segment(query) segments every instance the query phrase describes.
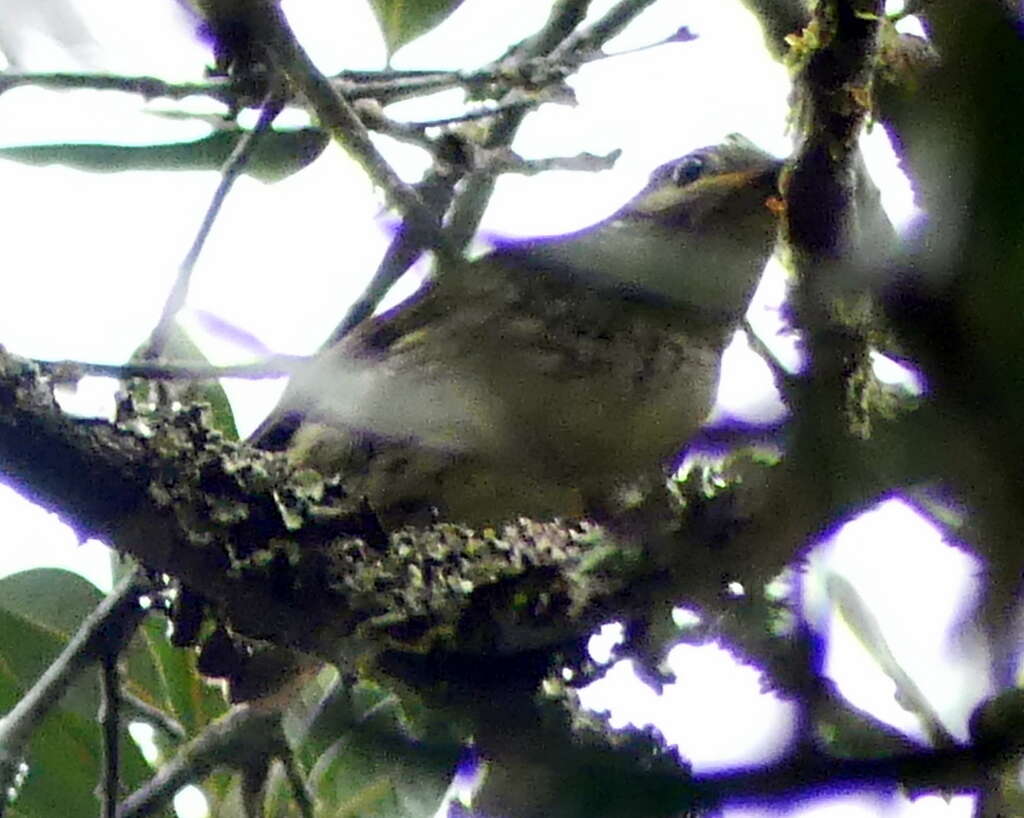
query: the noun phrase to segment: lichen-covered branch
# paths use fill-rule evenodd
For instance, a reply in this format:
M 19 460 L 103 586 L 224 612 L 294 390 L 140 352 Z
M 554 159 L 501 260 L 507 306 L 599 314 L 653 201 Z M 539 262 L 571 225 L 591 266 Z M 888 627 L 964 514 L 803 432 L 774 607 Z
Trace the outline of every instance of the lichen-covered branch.
M 434 648 L 479 655 L 511 654 L 580 638 L 623 603 L 622 591 L 643 566 L 602 551 L 600 533 L 576 526 L 522 522 L 499 532 L 474 532 L 449 524 L 385 534 L 367 522 L 361 499 L 347 496 L 342 485 L 310 471 L 295 473 L 280 456 L 227 441 L 205 425 L 202 412 L 194 409 L 160 419 L 138 419 L 131 428 L 63 416 L 34 367 L 4 354 L 0 359 L 0 474 L 23 495 L 57 513 L 84 537 L 97 536 L 152 568 L 175 576 L 210 600 L 237 632 L 341 662 L 384 648 L 422 651 Z M 537 596 L 504 627 L 495 627 L 507 611 Z

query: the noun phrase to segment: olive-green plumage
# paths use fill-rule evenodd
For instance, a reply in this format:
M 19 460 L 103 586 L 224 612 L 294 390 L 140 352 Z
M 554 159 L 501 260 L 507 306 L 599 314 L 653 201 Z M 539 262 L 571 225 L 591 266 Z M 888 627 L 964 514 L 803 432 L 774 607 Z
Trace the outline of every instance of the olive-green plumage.
M 607 220 L 568 236 L 524 242 L 445 269 L 406 303 L 363 324 L 294 377 L 276 410 L 253 439 L 268 446 L 289 423 L 300 422 L 286 443 L 294 462 L 341 475 L 353 491 L 364 494 L 388 525 L 423 520 L 430 507 L 454 522 L 495 523 L 517 516 L 578 515 L 601 506 L 621 488 L 657 472 L 699 428 L 713 404 L 723 349 L 744 313 L 774 242 L 776 220 L 770 205 L 781 163 L 738 137 L 658 167 L 646 188 Z

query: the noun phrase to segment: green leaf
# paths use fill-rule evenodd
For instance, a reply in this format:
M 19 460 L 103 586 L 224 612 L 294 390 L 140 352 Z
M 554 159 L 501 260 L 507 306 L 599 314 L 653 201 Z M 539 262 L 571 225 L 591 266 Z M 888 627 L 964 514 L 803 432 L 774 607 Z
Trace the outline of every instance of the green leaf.
M 166 621 L 161 617 L 151 617 L 143 624 L 139 634 L 142 650 L 132 655 L 126 666 L 125 681 L 129 690 L 144 701 L 173 717 L 185 730 L 189 737 L 196 736 L 206 725 L 227 711 L 227 704 L 220 690 L 204 681 L 196 668 L 196 654 L 192 650 L 173 647 L 167 636 Z
M 210 405 L 212 426 L 230 440 L 238 440 L 239 436 L 228 397 L 219 381 L 214 380 L 177 383 L 174 393 L 177 400 L 184 404 L 191 403 L 205 403 Z M 171 325 L 161 359 L 180 364 L 208 367 L 210 362 L 181 325 L 176 322 Z M 148 340 L 134 351 L 130 361 L 134 363 L 147 362 L 142 353 L 148 346 Z M 142 388 L 129 386 L 129 390 L 136 398 L 144 401 L 146 397 Z
M 237 129 L 219 131 L 193 142 L 138 146 L 72 143 L 33 145 L 0 148 L 0 157 L 31 165 L 60 164 L 77 169 L 95 172 L 107 172 L 131 170 L 219 170 L 232 151 L 243 132 Z M 245 172 L 261 181 L 274 182 L 291 175 L 309 164 L 320 155 L 330 139 L 323 131 L 313 128 L 283 131 L 273 130 L 261 135 L 254 153 L 245 168 Z
M 99 603 L 104 595 L 80 575 L 62 569 L 40 568 L 13 574 L 0 580 L 0 651 L 0 675 L 18 691 L 14 695 L 15 700 L 36 681 L 78 628 L 79 624 Z M 96 674 L 86 673 L 73 683 L 61 703 L 61 707 L 87 719 L 95 717 L 99 702 Z M 0 701 L 0 711 L 8 709 L 14 701 Z
M 461 4 L 463 0 L 370 0 L 373 10 L 383 34 L 389 58 L 400 48 L 443 22 Z
M 217 818 L 232 818 L 236 816 L 245 818 L 239 796 L 239 777 L 232 771 L 222 768 L 214 771 L 205 777 L 202 782 L 197 782 L 206 798 L 210 816 Z
M 212 425 L 230 440 L 238 440 L 239 436 L 235 422 L 232 409 L 226 393 L 218 380 L 192 383 L 185 399 L 205 402 L 210 405 L 212 414 Z M 184 328 L 175 322 L 168 336 L 164 354 L 167 359 L 183 363 L 194 363 L 206 366 L 210 365 L 209 360 L 192 340 Z
M 377 685 L 361 683 L 352 688 L 347 682 L 335 684 L 336 675 L 329 671 L 320 673 L 315 684 L 306 685 L 300 696 L 290 704 L 283 723 L 290 747 L 295 748 L 300 765 L 307 771 L 307 785 L 324 815 L 358 815 L 362 818 L 428 818 L 436 814 L 462 751 L 462 742 L 432 742 L 411 738 L 397 698 Z M 293 818 L 295 796 L 280 767 L 270 774 L 265 802 L 266 818 Z
M 43 568 L 10 575 L 0 581 L 0 711 L 8 712 L 57 656 L 85 618 L 102 598 L 102 594 L 83 578 L 66 570 Z M 101 735 L 95 720 L 99 701 L 95 670 L 88 669 L 76 680 L 35 731 L 25 752 L 29 773 L 8 814 L 28 818 L 59 815 L 69 818 L 96 815 L 97 803 L 94 793 L 101 769 Z M 153 772 L 125 730 L 120 742 L 122 783 L 125 789 L 135 789 L 151 776 Z
M 326 814 L 361 815 L 367 818 L 428 818 L 436 813 L 462 750 L 461 743 L 416 740 L 409 735 L 398 700 L 386 691 L 373 685 L 359 685 L 352 691 L 323 702 L 300 750 L 309 772 L 308 782 Z M 277 805 L 285 803 L 287 792 L 282 783 L 277 790 Z
M 8 812 L 12 816 L 28 818 L 94 818 L 98 813 L 98 801 L 95 794 L 102 763 L 100 730 L 96 723 L 72 713 L 58 709 L 48 715 L 33 736 L 26 757 L 28 776 Z M 122 791 L 133 791 L 152 776 L 153 771 L 145 761 L 138 748 L 125 732 L 120 742 L 120 774 Z M 173 810 L 169 807 L 153 814 L 167 818 L 173 818 Z

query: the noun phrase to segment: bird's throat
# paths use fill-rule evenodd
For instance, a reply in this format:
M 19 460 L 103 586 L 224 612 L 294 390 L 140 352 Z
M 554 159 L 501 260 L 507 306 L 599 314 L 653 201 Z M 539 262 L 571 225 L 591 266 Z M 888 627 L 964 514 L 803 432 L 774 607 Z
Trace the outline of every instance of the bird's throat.
M 511 253 L 531 266 L 567 276 L 594 288 L 614 290 L 630 296 L 669 302 L 710 312 L 741 316 L 762 271 L 767 235 L 762 239 L 739 235 L 729 230 L 708 234 L 678 228 L 670 229 L 623 220 L 610 220 L 588 229 L 564 236 L 536 239 L 502 249 L 501 253 Z

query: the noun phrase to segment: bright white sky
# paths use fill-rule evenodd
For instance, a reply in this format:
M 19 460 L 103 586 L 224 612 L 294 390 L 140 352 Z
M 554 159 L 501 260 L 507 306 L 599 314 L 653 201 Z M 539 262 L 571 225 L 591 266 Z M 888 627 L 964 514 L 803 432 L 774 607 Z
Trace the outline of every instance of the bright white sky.
M 660 0 L 608 48 L 612 52 L 655 42 L 686 24 L 700 39 L 591 64 L 572 80 L 578 107 L 547 105 L 528 119 L 514 148 L 527 157 L 624 150 L 615 170 L 597 174 L 558 172 L 535 177 L 502 177 L 483 229 L 517 235 L 561 233 L 598 220 L 637 191 L 653 166 L 738 130 L 778 155 L 786 155 L 787 73 L 764 53 L 758 28 L 738 3 Z M 192 172 L 93 174 L 0 162 L 1 265 L 7 272 L 0 310 L 0 342 L 15 353 L 38 358 L 122 362 L 148 334 L 217 182 L 217 174 Z M 213 314 L 254 334 L 274 351 L 306 353 L 322 341 L 371 274 L 389 237 L 376 194 L 339 149 L 331 148 L 310 168 L 272 187 L 243 178 L 230 196 L 196 269 L 189 310 Z M 812 559 L 807 588 L 815 622 L 835 637 L 829 669 L 855 703 L 919 736 L 916 719 L 894 703 L 892 684 L 828 607 L 823 590 L 826 563 L 849 578 L 877 610 L 893 650 L 958 736 L 971 706 L 983 693 L 979 663 L 965 660 L 969 640 L 950 641 L 958 588 L 970 572 L 966 558 L 897 501 L 889 501 L 846 528 Z M 777 750 L 787 730 L 788 707 L 759 693 L 755 670 L 737 667 L 724 651 L 712 647 L 675 649 L 671 660 L 679 680 L 660 700 L 621 667 L 588 694 L 594 707 L 612 706 L 616 723 L 657 723 L 698 769 L 757 761 Z M 5 0 L 5 24 L 23 35 L 24 63 L 34 71 L 81 67 L 83 61 L 123 73 L 195 80 L 210 57 L 189 35 L 173 0 Z M 87 140 L 138 144 L 199 138 L 208 131 L 205 123 L 154 116 L 172 103 L 95 92 L 53 93 L 25 87 L 0 96 L 0 145 Z M 551 0 L 467 0 L 448 23 L 395 55 L 395 68 L 467 68 L 486 63 L 541 25 Z M 290 20 L 321 69 L 380 68 L 384 47 L 364 0 L 284 0 Z M 69 529 L 0 485 L 0 508 L 6 540 L 0 574 L 38 565 L 69 565 L 105 587 L 109 582 L 106 553 L 98 543 L 77 547 Z M 728 353 L 720 401 L 729 412 L 762 417 L 781 411 L 766 370 L 739 341 Z M 970 799 L 863 797 L 816 805 L 817 815 L 967 816 Z M 914 215 L 908 187 L 879 128 L 864 143 L 893 220 L 903 225 Z M 235 382 L 227 383 L 243 435 L 272 407 L 281 384 Z M 99 43 L 70 56 L 47 38 L 48 13 L 61 20 L 73 3 Z M 393 118 L 428 119 L 460 112 L 461 94 L 452 92 L 388 108 Z M 774 333 L 783 280 L 779 272 L 767 278 L 750 318 L 762 332 Z M 89 378 L 66 404 L 81 413 L 109 413 L 110 384 Z M 408 180 L 416 180 L 427 163 L 421 152 L 382 138 L 377 144 Z M 199 340 L 215 362 L 239 362 L 250 353 L 203 334 Z M 218 110 L 203 100 L 194 100 L 190 110 Z M 922 580 L 921 564 L 935 565 L 935 575 Z M 611 3 L 594 1 L 596 15 Z M 749 808 L 729 815 L 762 814 Z

